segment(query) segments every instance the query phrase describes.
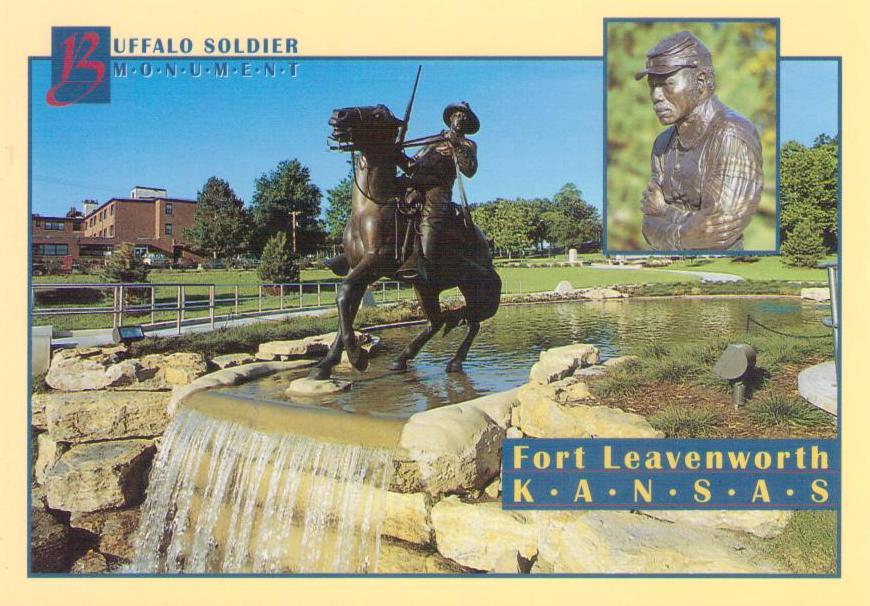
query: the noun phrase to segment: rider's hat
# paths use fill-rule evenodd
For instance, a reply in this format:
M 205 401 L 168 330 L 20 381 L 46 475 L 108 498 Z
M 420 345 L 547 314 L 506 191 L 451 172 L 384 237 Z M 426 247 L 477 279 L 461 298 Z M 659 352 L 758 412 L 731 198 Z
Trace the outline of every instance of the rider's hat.
M 465 134 L 472 134 L 477 132 L 480 127 L 480 121 L 467 102 L 462 101 L 457 103 L 452 103 L 445 108 L 443 114 L 443 119 L 446 125 L 450 126 L 450 119 L 451 115 L 458 111 L 465 112 L 467 117 L 462 129 Z
M 635 79 L 640 79 L 650 74 L 657 75 L 666 75 L 684 68 L 712 67 L 712 60 L 711 53 L 703 43 L 690 32 L 682 31 L 665 38 L 648 51 L 646 64 L 645 68 L 635 74 Z

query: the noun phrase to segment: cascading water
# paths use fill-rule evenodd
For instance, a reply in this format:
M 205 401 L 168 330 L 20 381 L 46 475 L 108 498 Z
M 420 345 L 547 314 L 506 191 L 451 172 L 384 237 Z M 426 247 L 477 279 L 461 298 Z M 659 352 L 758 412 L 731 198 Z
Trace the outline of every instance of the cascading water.
M 373 572 L 377 570 L 384 497 L 392 474 L 392 452 L 386 448 L 332 443 L 307 437 L 262 431 L 231 420 L 214 418 L 194 409 L 181 409 L 166 432 L 151 473 L 130 571 L 137 573 L 235 573 Z

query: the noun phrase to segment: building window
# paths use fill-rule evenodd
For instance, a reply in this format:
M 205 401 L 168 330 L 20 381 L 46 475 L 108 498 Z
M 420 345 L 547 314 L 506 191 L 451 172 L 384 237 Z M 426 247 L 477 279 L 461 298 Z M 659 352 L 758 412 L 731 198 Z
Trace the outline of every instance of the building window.
M 112 215 L 114 215 L 114 205 L 113 205 L 109 207 L 110 213 Z
M 164 227 L 164 231 L 166 235 L 172 235 L 173 233 L 173 225 L 170 223 L 166 223 Z
M 115 226 L 113 225 L 112 224 L 109 228 L 109 237 L 114 237 L 115 235 Z
M 41 256 L 64 256 L 68 254 L 68 244 L 42 244 L 38 246 L 38 250 L 37 254 Z
M 164 206 L 166 216 L 167 215 L 172 215 L 173 213 L 172 203 L 168 202 L 166 202 Z
M 82 226 L 81 222 L 74 222 L 73 225 L 73 231 L 81 231 Z
M 44 225 L 44 230 L 62 231 L 66 228 L 64 222 L 52 221 L 46 221 Z

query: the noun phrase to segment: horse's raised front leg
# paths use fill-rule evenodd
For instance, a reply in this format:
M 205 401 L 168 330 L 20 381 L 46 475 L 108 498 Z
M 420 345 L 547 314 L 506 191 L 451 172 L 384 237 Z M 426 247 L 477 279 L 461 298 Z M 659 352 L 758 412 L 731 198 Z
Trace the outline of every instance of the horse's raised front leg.
M 441 310 L 437 291 L 426 285 L 415 286 L 416 293 L 427 320 L 425 328 L 409 343 L 389 366 L 390 370 L 403 371 L 407 369 L 407 362 L 415 357 L 426 343 L 435 335 L 444 323 L 444 319 Z
M 480 328 L 480 322 L 469 320 L 466 335 L 457 352 L 449 362 L 447 366 L 447 372 L 463 372 L 462 363 L 466 358 L 470 348 Z
M 315 366 L 309 374 L 309 378 L 320 380 L 328 379 L 331 375 L 331 371 L 341 360 L 341 355 L 343 350 L 348 352 L 348 358 L 353 368 L 362 371 L 368 366 L 368 358 L 366 352 L 358 344 L 353 328 L 353 324 L 361 302 L 369 285 L 379 276 L 377 269 L 378 265 L 375 256 L 366 258 L 352 270 L 339 287 L 336 299 L 336 306 L 338 311 L 339 323 L 337 335 L 325 357 Z

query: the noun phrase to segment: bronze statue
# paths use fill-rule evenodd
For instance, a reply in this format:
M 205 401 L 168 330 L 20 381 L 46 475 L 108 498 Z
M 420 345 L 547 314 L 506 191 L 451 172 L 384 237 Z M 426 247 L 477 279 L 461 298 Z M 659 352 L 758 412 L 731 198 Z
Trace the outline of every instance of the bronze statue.
M 446 367 L 449 372 L 459 372 L 482 321 L 494 316 L 500 304 L 501 280 L 495 271 L 486 238 L 472 222 L 468 210 L 450 202 L 456 165 L 469 176 L 476 168 L 474 145 L 463 136 L 478 129 L 477 119 L 466 104 L 447 107 L 444 117 L 451 131 L 413 142 L 403 142 L 411 104 L 404 120 L 400 120 L 384 105 L 336 109 L 329 120 L 338 149 L 354 153 L 353 167 L 352 213 L 343 233 L 343 254 L 327 263 L 337 274 L 346 275 L 336 296 L 340 329 L 327 354 L 308 376 L 314 379 L 327 379 L 345 349 L 354 368 L 365 370 L 368 356 L 356 341 L 352 323 L 368 286 L 384 276 L 412 283 L 427 321 L 425 328 L 406 346 L 389 367 L 394 370 L 406 370 L 408 361 L 443 327 L 445 334 L 460 324 L 467 324 L 466 337 Z M 438 294 L 456 286 L 466 299 L 463 307 L 442 312 Z M 421 142 L 430 144 L 414 158 L 407 158 L 400 149 Z M 400 166 L 410 177 L 399 177 L 396 168 Z
M 636 74 L 635 79 L 647 78 L 653 108 L 660 122 L 670 126 L 656 138 L 651 155 L 651 178 L 642 196 L 643 234 L 652 248 L 659 250 L 742 250 L 744 231 L 758 208 L 763 186 L 761 147 L 757 130 L 751 122 L 722 103 L 715 94 L 715 76 L 710 52 L 698 38 L 688 32 L 680 32 L 662 40 L 647 53 L 646 68 Z

